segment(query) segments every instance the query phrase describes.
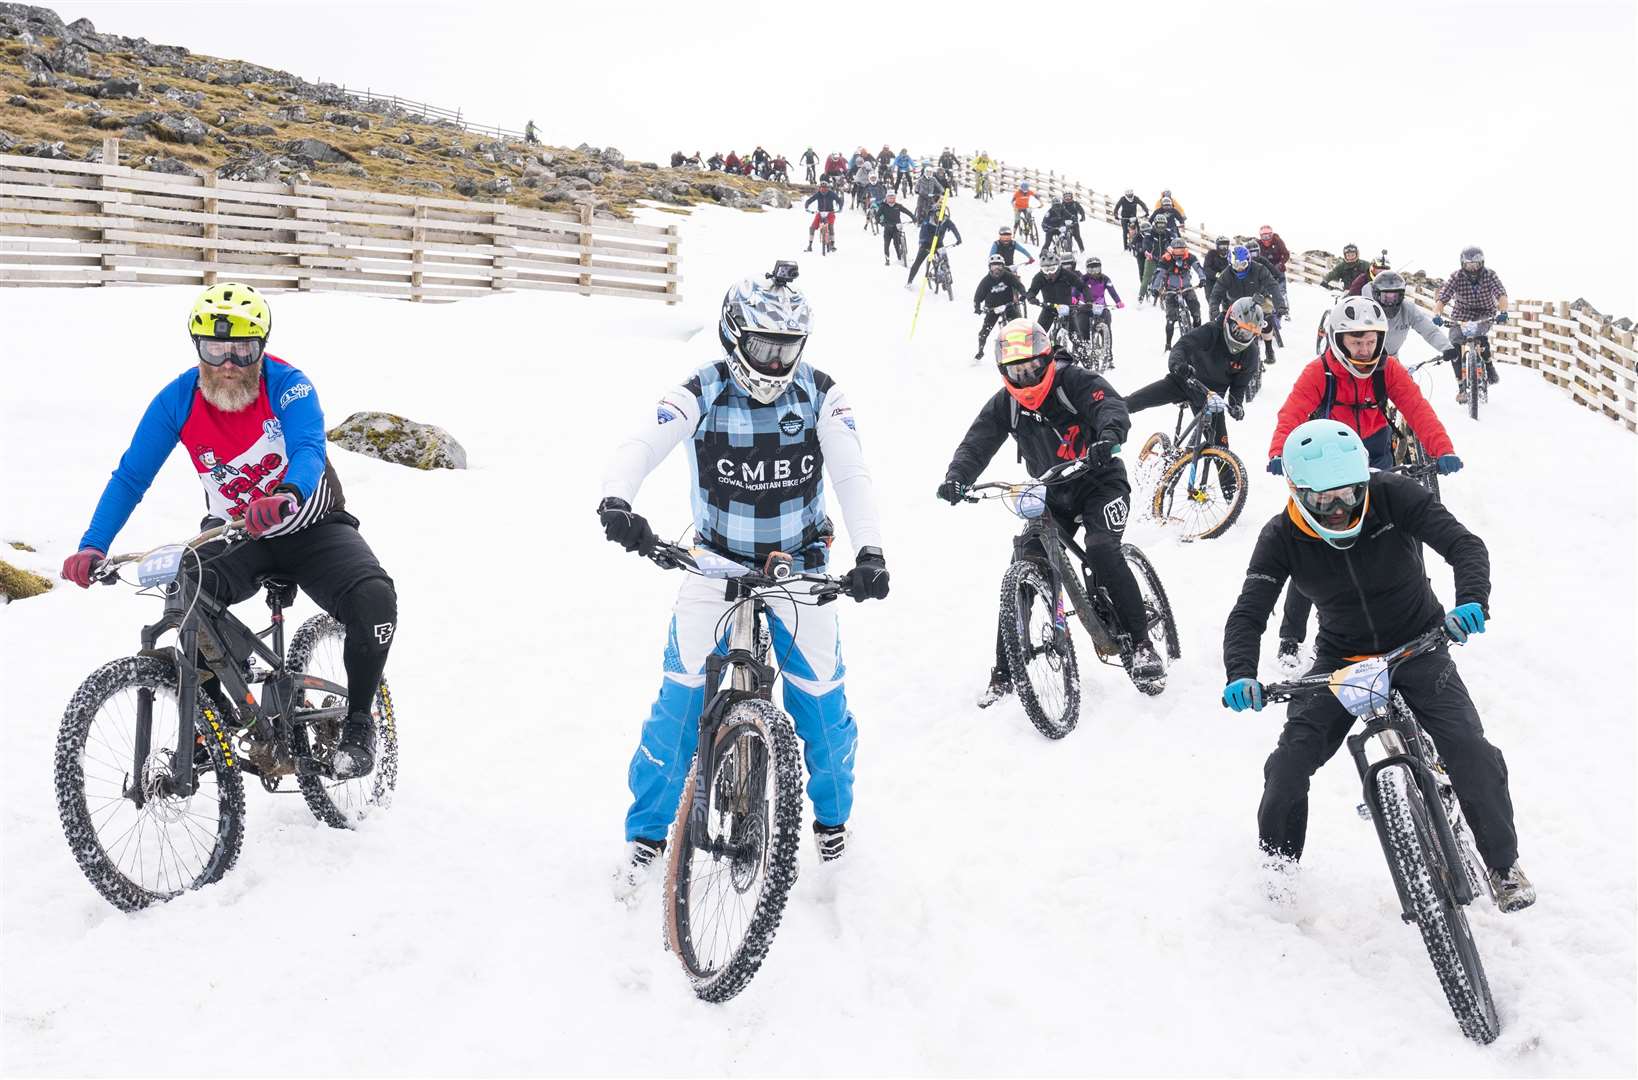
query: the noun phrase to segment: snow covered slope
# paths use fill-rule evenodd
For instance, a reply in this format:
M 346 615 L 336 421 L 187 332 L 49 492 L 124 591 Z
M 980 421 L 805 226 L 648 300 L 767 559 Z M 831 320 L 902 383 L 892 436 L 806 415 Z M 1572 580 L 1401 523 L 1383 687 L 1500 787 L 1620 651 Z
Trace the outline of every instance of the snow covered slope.
M 1346 756 L 1317 775 L 1297 910 L 1277 916 L 1257 891 L 1254 813 L 1282 710 L 1236 717 L 1219 707 L 1221 630 L 1259 525 L 1282 506 L 1282 485 L 1260 471 L 1275 414 L 1326 294 L 1298 287 L 1290 344 L 1232 440 L 1254 471 L 1250 508 L 1226 538 L 1184 547 L 1136 515 L 1129 536 L 1155 560 L 1179 614 L 1184 654 L 1163 697 L 1146 700 L 1084 648 L 1081 727 L 1060 744 L 1039 737 L 1013 702 L 979 713 L 1011 520 L 996 505 L 950 508 L 932 497 L 951 450 L 998 377 L 971 361 L 976 325 L 968 300 L 1003 208 L 959 201 L 956 302 L 929 296 L 909 337 L 914 298 L 848 212 L 835 256 L 801 255 L 806 215 L 702 210 L 684 221 L 688 302 L 675 309 L 569 296 L 504 296 L 438 308 L 336 296 L 278 295 L 275 350 L 313 376 L 332 424 L 356 409 L 385 409 L 447 427 L 469 450 L 470 471 L 423 474 L 334 451 L 348 500 L 400 590 L 401 628 L 389 669 L 401 715 L 402 761 L 396 807 L 354 834 L 319 827 L 298 800 L 252 792 L 244 853 L 223 883 L 134 917 L 115 912 L 86 885 L 62 842 L 50 768 L 58 717 L 79 679 L 109 658 L 131 653 L 156 604 L 125 589 L 60 590 L 0 610 L 1 1067 L 7 1072 L 216 1074 L 250 1045 L 254 1071 L 469 1073 L 1630 1074 L 1634 1072 L 1634 440 L 1510 367 L 1478 425 L 1456 415 L 1448 372 L 1427 381 L 1469 468 L 1445 484 L 1448 505 L 1490 544 L 1495 585 L 1491 630 L 1457 655 L 1494 741 L 1508 754 L 1523 855 L 1542 902 L 1513 917 L 1480 903 L 1470 915 L 1506 1030 L 1489 1049 L 1461 1039 L 1413 929 L 1403 925 Z M 843 611 L 851 697 L 861 726 L 854 848 L 828 896 L 810 850 L 770 959 L 747 991 L 725 1007 L 699 1004 L 662 944 L 656 901 L 630 912 L 609 900 L 607 876 L 622 844 L 626 764 L 654 691 L 675 578 L 603 542 L 592 512 L 608 450 L 666 386 L 715 354 L 716 305 L 726 284 L 795 254 L 819 317 L 808 358 L 848 386 L 883 504 L 893 596 Z M 191 360 L 182 325 L 192 289 L 0 290 L 6 349 L 0 416 L 0 540 L 28 540 L 39 555 L 4 554 L 54 574 L 152 393 Z M 200 516 L 197 482 L 174 457 L 120 539 L 121 551 L 183 538 Z M 1130 306 L 1115 315 L 1116 386 L 1128 392 L 1164 371 L 1160 315 Z M 686 465 L 678 454 L 651 479 L 637 505 L 663 533 L 687 528 Z M 1136 275 L 1112 228 L 1090 226 L 1087 239 L 1128 297 Z M 1159 409 L 1140 416 L 1133 438 L 1173 422 Z M 1005 449 L 989 475 L 1020 475 Z

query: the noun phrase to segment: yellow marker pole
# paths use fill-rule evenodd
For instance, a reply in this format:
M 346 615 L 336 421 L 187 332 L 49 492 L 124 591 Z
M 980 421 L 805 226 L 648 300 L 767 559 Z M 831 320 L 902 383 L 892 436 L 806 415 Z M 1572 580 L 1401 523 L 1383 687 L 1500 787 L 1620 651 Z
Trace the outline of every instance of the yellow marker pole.
M 920 306 L 926 290 L 926 276 L 924 272 L 923 280 L 918 291 L 916 304 L 909 333 L 909 337 L 913 340 L 914 333 L 919 317 Z M 939 203 L 935 211 L 935 219 L 941 226 L 946 219 L 947 211 L 946 207 L 948 196 L 948 190 L 941 195 Z M 927 263 L 931 261 L 936 255 L 942 235 L 942 229 L 935 230 L 935 235 L 927 257 Z

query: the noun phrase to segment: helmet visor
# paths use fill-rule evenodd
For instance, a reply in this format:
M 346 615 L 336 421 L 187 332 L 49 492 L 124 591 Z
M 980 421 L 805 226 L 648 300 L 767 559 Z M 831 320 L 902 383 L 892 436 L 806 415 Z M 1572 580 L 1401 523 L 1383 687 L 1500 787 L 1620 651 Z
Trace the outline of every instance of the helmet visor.
M 1297 494 L 1304 507 L 1320 525 L 1329 530 L 1340 532 L 1352 528 L 1362 514 L 1368 486 L 1367 481 L 1322 491 L 1298 489 Z
M 250 368 L 262 358 L 265 344 L 262 338 L 249 338 L 220 339 L 200 337 L 195 339 L 199 359 L 211 367 L 218 367 L 231 362 L 235 367 Z
M 806 340 L 804 336 L 750 332 L 744 336 L 743 349 L 747 360 L 752 368 L 763 375 L 782 376 L 790 372 L 796 364 L 803 350 Z
M 999 365 L 1003 377 L 1014 386 L 1021 388 L 1031 387 L 1040 383 L 1050 362 L 1050 356 L 1037 356 L 1011 362 L 1004 361 Z
M 1378 299 L 1385 311 L 1391 313 L 1398 310 L 1403 300 L 1403 290 L 1390 290 L 1377 293 Z
M 1226 330 L 1231 343 L 1242 349 L 1249 345 L 1260 336 L 1262 328 L 1258 323 L 1238 320 L 1231 315 L 1226 321 Z

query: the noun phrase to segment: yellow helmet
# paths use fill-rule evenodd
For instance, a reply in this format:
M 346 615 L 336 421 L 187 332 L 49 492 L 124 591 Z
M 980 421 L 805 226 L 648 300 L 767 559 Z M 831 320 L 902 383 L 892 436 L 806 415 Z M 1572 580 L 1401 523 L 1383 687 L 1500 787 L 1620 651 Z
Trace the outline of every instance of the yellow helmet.
M 265 299 L 251 286 L 229 281 L 209 287 L 195 301 L 189 319 L 189 334 L 195 338 L 204 337 L 222 339 L 256 338 L 265 340 L 271 331 L 271 311 Z

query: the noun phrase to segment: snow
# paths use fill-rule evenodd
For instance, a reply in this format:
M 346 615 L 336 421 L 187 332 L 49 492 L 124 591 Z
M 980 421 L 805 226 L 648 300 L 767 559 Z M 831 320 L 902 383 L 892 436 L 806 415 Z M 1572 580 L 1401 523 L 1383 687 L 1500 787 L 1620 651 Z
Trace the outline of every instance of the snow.
M 14 1073 L 218 1074 L 220 1034 L 287 1035 L 281 1050 L 315 1073 L 1017 1074 L 1632 1074 L 1635 1055 L 1634 439 L 1519 368 L 1507 367 L 1479 424 L 1457 414 L 1446 369 L 1423 373 L 1468 468 L 1445 484 L 1447 504 L 1491 546 L 1495 587 L 1490 631 L 1457 654 L 1492 739 L 1508 755 L 1524 863 L 1542 901 L 1512 917 L 1481 901 L 1469 912 L 1505 1030 L 1487 1049 L 1461 1038 L 1412 927 L 1404 926 L 1346 754 L 1315 777 L 1309 843 L 1293 910 L 1271 910 L 1258 888 L 1254 811 L 1282 713 L 1233 715 L 1219 707 L 1221 632 L 1259 524 L 1281 508 L 1282 485 L 1260 471 L 1276 409 L 1299 367 L 1326 294 L 1296 286 L 1289 344 L 1232 440 L 1253 471 L 1251 506 L 1224 539 L 1183 546 L 1136 513 L 1128 535 L 1155 561 L 1179 615 L 1184 654 L 1163 697 L 1144 699 L 1084 641 L 1081 726 L 1062 743 L 1041 739 L 1013 700 L 978 712 L 1012 521 L 998 506 L 948 507 L 932 497 L 949 454 L 997 376 L 971 361 L 976 324 L 968 301 L 1003 204 L 957 203 L 956 302 L 928 296 L 910 338 L 914 302 L 852 211 L 842 216 L 836 256 L 801 254 L 806 215 L 702 209 L 682 220 L 686 302 L 674 308 L 575 296 L 511 295 L 430 307 L 356 297 L 279 294 L 274 349 L 313 377 L 330 423 L 370 408 L 444 426 L 467 447 L 469 471 L 420 473 L 334 450 L 349 504 L 400 590 L 401 627 L 388 669 L 399 711 L 403 755 L 395 807 L 351 834 L 320 827 L 298 799 L 268 796 L 252 782 L 244 853 L 222 883 L 132 917 L 113 910 L 86 885 L 62 841 L 50 775 L 57 720 L 77 683 L 104 660 L 131 653 L 155 603 L 126 589 L 59 590 L 0 610 L 4 785 L 0 789 L 0 1069 Z M 796 253 L 818 320 L 808 358 L 847 386 L 877 475 L 893 594 L 842 612 L 851 697 L 861 728 L 854 845 L 833 880 L 823 880 L 811 845 L 769 960 L 747 990 L 725 1007 L 700 1004 L 662 944 L 656 895 L 629 911 L 609 898 L 609 875 L 622 846 L 626 764 L 654 691 L 675 579 L 603 542 L 592 512 L 609 449 L 669 385 L 714 355 L 716 305 L 726 284 Z M 190 360 L 181 324 L 193 289 L 0 290 L 9 364 L 0 421 L 0 535 L 40 549 L 5 557 L 54 575 L 151 395 Z M 1086 237 L 1130 302 L 1115 315 L 1116 386 L 1127 393 L 1164 372 L 1161 315 L 1131 305 L 1135 273 L 1112 228 L 1090 225 Z M 126 551 L 184 538 L 200 515 L 197 483 L 174 455 L 115 547 Z M 637 504 L 663 534 L 687 529 L 686 464 L 678 453 L 649 480 Z M 1139 416 L 1132 442 L 1173 422 L 1164 408 Z M 988 476 L 1020 475 L 1005 449 Z

